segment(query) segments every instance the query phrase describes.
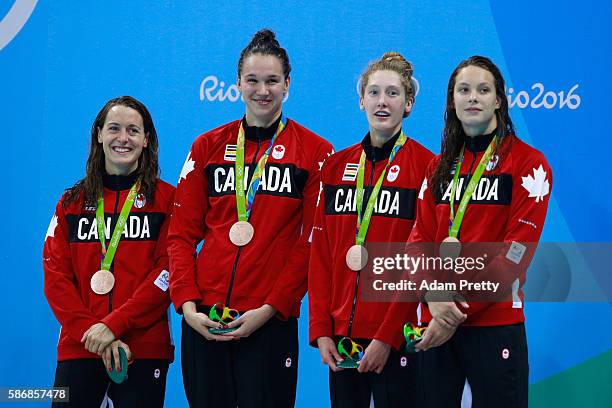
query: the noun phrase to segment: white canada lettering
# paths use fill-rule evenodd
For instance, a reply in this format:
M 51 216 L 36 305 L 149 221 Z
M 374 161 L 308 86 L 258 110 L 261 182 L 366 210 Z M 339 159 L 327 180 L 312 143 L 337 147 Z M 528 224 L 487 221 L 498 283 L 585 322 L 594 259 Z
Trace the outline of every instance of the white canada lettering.
M 79 221 L 77 235 L 78 239 L 81 240 L 87 239 L 87 235 L 83 233 L 83 229 L 84 227 L 88 222 L 89 221 L 85 218 L 80 218 Z
M 499 199 L 498 195 L 499 179 L 495 178 L 492 180 L 488 178 L 482 178 L 472 195 L 471 200 L 476 201 L 498 201 Z M 463 185 L 465 180 L 463 177 L 458 180 L 458 187 L 455 193 L 455 201 L 459 201 L 462 196 Z M 449 201 L 451 197 L 452 187 L 454 181 L 451 181 L 448 186 L 442 198 L 443 202 Z
M 334 202 L 335 208 L 334 208 L 336 212 L 340 212 L 351 211 L 351 198 L 350 198 L 352 190 L 348 190 L 347 198 L 346 200 L 342 200 L 343 197 L 345 192 L 343 189 L 338 189 L 336 193 L 335 201 Z M 342 201 L 344 201 L 344 204 L 342 204 Z
M 258 188 L 258 191 L 264 191 L 284 193 L 292 193 L 292 184 L 291 169 L 287 167 L 267 166 L 262 174 Z M 225 168 L 223 167 L 217 167 L 213 173 L 213 184 L 216 193 L 225 193 L 235 191 L 235 174 L 234 167 Z M 248 166 L 244 167 L 244 181 L 243 190 L 247 191 L 247 182 L 249 179 L 250 170 Z
M 222 187 L 220 183 L 220 176 L 224 176 L 225 172 L 224 168 L 220 167 L 217 167 L 214 171 L 214 179 L 215 191 L 221 191 Z
M 494 179 L 493 184 L 489 190 L 489 194 L 486 196 L 486 200 L 489 201 L 494 200 L 498 200 L 498 191 L 499 179 L 495 178 L 497 179 Z
M 233 191 L 234 189 L 234 168 L 229 168 L 229 170 L 222 191 L 226 192 L 227 191 Z M 245 183 L 248 178 L 248 169 L 249 168 L 245 169 L 245 175 L 244 177 Z
M 144 238 L 149 238 L 151 237 L 150 233 L 150 229 L 149 225 L 148 216 L 145 216 L 143 220 L 143 224 L 140 237 L 141 239 Z
M 91 224 L 91 225 L 87 239 L 89 240 L 92 239 L 98 239 L 97 226 L 95 220 Z
M 132 239 L 151 239 L 150 223 L 147 215 L 141 218 L 136 215 L 130 215 L 123 230 L 122 237 Z M 88 240 L 99 240 L 98 236 L 97 223 L 95 219 L 81 218 L 78 221 L 77 239 L 85 241 Z M 105 237 L 107 241 L 110 240 L 111 222 L 111 217 L 107 217 L 105 221 Z
M 280 183 L 280 170 L 276 167 L 271 167 L 267 173 L 268 176 L 262 175 L 262 181 L 259 187 L 263 190 L 277 191 Z
M 125 237 L 132 236 L 136 236 L 137 231 L 140 231 L 140 219 L 137 217 L 130 217 L 129 220 L 129 235 L 125 233 L 128 231 L 127 225 L 124 229 L 124 235 Z
M 392 214 L 396 215 L 399 214 L 399 193 L 396 192 L 393 197 L 391 192 L 386 190 L 382 190 L 379 195 L 378 199 L 375 204 L 374 211 L 377 213 Z
M 375 214 L 399 215 L 400 207 L 400 195 L 398 191 L 394 192 L 382 189 L 380 192 L 374 205 L 373 212 Z M 339 213 L 345 213 L 356 212 L 355 189 L 350 189 L 346 190 L 342 189 L 337 189 L 334 202 L 334 210 Z

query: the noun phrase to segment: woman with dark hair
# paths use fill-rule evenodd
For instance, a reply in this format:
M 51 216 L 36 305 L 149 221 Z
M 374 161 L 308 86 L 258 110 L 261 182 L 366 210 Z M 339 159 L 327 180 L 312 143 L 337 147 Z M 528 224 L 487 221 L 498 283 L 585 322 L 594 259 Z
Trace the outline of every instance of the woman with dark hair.
M 69 404 L 55 403 L 59 406 L 100 406 L 106 397 L 117 407 L 148 406 L 163 406 L 167 371 L 174 349 L 170 339 L 167 312 L 170 301 L 168 294 L 168 263 L 166 237 L 175 188 L 159 179 L 157 134 L 150 113 L 142 103 L 128 95 L 109 100 L 98 114 L 91 128 L 91 142 L 85 177 L 67 190 L 58 203 L 45 238 L 43 257 L 46 297 L 61 326 L 54 387 L 69 387 Z M 131 361 L 128 371 L 125 360 Z
M 459 406 L 466 378 L 471 385 L 474 407 L 527 407 L 528 371 L 527 346 L 524 323 L 522 286 L 525 281 L 525 274 L 544 225 L 552 183 L 551 170 L 543 154 L 526 144 L 515 135 L 508 109 L 504 80 L 499 70 L 487 57 L 473 56 L 461 62 L 451 75 L 448 87 L 442 153 L 431 162 L 419 196 L 416 225 L 410 236 L 409 243 L 444 243 L 450 256 L 449 245 L 462 254 L 484 255 L 471 243 L 498 243 L 486 260 L 484 270 L 468 278 L 474 282 L 483 278 L 502 285 L 499 292 L 465 292 L 440 294 L 434 291 L 424 294 L 423 320 L 429 325 L 416 349 L 428 350 L 421 354 L 425 407 Z
M 322 138 L 283 115 L 282 103 L 289 89 L 291 68 L 287 54 L 270 30 L 261 30 L 255 34 L 239 57 L 237 82 L 246 107 L 244 117 L 200 135 L 193 143 L 182 171 L 177 188 L 176 201 L 168 238 L 171 269 L 171 297 L 177 311 L 184 314 L 182 326 L 182 365 L 185 390 L 190 407 L 289 407 L 294 405 L 297 377 L 298 344 L 297 323 L 301 299 L 306 291 L 310 233 L 319 190 L 319 171 L 323 162 L 332 152 L 332 146 Z M 202 248 L 196 256 L 197 245 L 203 241 Z
M 370 64 L 360 79 L 360 106 L 368 119 L 369 131 L 362 141 L 337 153 L 326 162 L 322 170 L 323 189 L 312 234 L 313 244 L 309 272 L 310 343 L 319 349 L 323 363 L 329 367 L 330 398 L 332 407 L 369 407 L 372 396 L 376 407 L 404 407 L 408 395 L 416 404 L 417 380 L 415 359 L 403 350 L 402 327 L 407 318 L 416 323 L 416 303 L 402 303 L 395 314 L 387 313 L 391 303 L 362 301 L 364 279 L 361 275 L 367 261 L 366 241 L 377 243 L 406 242 L 414 223 L 417 192 L 433 154 L 403 131 L 403 121 L 412 111 L 415 95 L 412 79 L 413 65 L 397 52 L 387 52 L 378 60 Z

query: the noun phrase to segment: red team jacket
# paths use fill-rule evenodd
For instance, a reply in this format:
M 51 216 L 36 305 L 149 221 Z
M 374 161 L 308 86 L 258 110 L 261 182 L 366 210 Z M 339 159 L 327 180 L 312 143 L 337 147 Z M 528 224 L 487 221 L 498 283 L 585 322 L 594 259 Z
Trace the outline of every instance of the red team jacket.
M 225 302 L 233 278 L 229 307 L 244 311 L 259 307 L 266 303 L 276 308 L 281 317 L 298 316 L 301 299 L 306 291 L 310 245 L 308 241 L 319 191 L 319 174 L 322 163 L 332 152 L 331 144 L 289 118 L 285 129 L 277 138 L 266 165 L 254 202 L 249 221 L 254 227 L 255 233 L 251 242 L 241 249 L 230 242 L 228 235 L 230 228 L 238 219 L 236 206 L 234 174 L 237 135 L 240 121 L 234 121 L 201 135 L 194 141 L 180 176 L 168 238 L 171 270 L 171 298 L 178 312 L 185 301 L 195 301 L 199 306 Z M 256 163 L 268 147 L 273 132 L 258 132 L 253 128 L 245 127 L 245 189 Z M 203 240 L 201 251 L 196 256 L 196 246 Z
M 491 159 L 467 208 L 460 231 L 459 239 L 463 242 L 479 242 L 528 243 L 532 244 L 520 261 L 519 266 L 525 271 L 533 255 L 534 244 L 539 241 L 546 215 L 552 186 L 552 171 L 543 154 L 511 134 L 499 148 L 503 151 L 501 161 L 496 154 Z M 417 208 L 417 220 L 410 236 L 409 242 L 440 242 L 448 236 L 451 187 L 451 182 L 444 192 L 432 188 L 430 180 L 441 156 L 437 156 L 429 165 L 426 177 L 421 188 Z M 469 302 L 470 308 L 463 310 L 469 316 L 463 325 L 476 326 L 494 326 L 524 322 L 522 286 L 525 278 L 523 274 L 514 294 L 515 302 Z M 471 177 L 493 135 L 484 135 L 474 138 L 467 137 L 464 159 L 461 166 L 459 182 L 455 200 L 457 207 L 467 185 L 466 176 Z M 516 267 L 501 253 L 486 266 L 490 276 L 500 276 Z M 423 321 L 429 322 L 431 318 L 428 309 L 423 307 Z
M 101 322 L 107 325 L 117 338 L 128 344 L 135 358 L 164 359 L 172 360 L 174 348 L 171 342 L 167 313 L 170 300 L 167 289 L 168 263 L 166 237 L 173 200 L 174 187 L 158 179 L 153 202 L 147 202 L 144 196 L 138 195 L 130 213 L 111 268 L 116 280 L 112 291 L 105 295 L 94 294 L 90 286 L 90 280 L 93 274 L 100 269 L 101 249 L 96 226 L 95 207 L 85 207 L 83 193 L 79 199 L 64 207 L 60 198 L 46 235 L 43 252 L 44 282 L 45 295 L 61 327 L 58 349 L 58 361 L 82 358 L 100 358 L 95 354 L 89 353 L 80 341 L 85 331 L 94 324 Z M 106 224 L 105 232 L 107 245 L 126 197 L 137 176 L 104 176 L 104 201 Z
M 320 337 L 346 336 L 357 285 L 358 289 L 351 338 L 377 339 L 398 348 L 403 340 L 402 331 L 403 319 L 387 315 L 388 302 L 361 302 L 361 296 L 364 274 L 360 277 L 362 283 L 357 284 L 357 273 L 349 269 L 345 262 L 346 251 L 355 244 L 356 224 L 356 207 L 355 198 L 357 167 L 363 149 L 367 156 L 364 175 L 364 204 L 369 197 L 372 189 L 384 168 L 399 133 L 381 148 L 372 148 L 368 134 L 363 141 L 339 152 L 326 161 L 322 171 L 323 192 L 317 210 L 316 220 L 312 233 L 312 249 L 309 272 L 310 343 L 316 346 L 316 339 Z M 416 212 L 416 198 L 428 164 L 434 154 L 412 139 L 408 140 L 395 157 L 385 177 L 376 204 L 365 242 L 406 242 L 414 223 Z M 401 308 L 416 317 L 416 303 L 402 303 Z

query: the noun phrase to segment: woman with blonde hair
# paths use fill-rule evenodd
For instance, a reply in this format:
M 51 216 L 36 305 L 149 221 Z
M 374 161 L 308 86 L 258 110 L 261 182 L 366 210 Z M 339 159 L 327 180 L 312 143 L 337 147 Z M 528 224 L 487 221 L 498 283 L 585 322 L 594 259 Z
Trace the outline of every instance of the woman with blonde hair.
M 392 316 L 386 314 L 389 302 L 362 302 L 360 280 L 367 256 L 364 244 L 375 242 L 406 242 L 414 223 L 416 199 L 426 167 L 433 154 L 409 136 L 402 122 L 412 111 L 415 95 L 412 79 L 413 65 L 397 52 L 387 52 L 378 60 L 370 64 L 361 77 L 360 92 L 360 106 L 367 118 L 369 129 L 362 141 L 337 153 L 325 162 L 322 171 L 323 188 L 316 215 L 312 236 L 312 247 L 309 270 L 310 343 L 319 349 L 323 363 L 329 367 L 331 407 L 369 407 L 371 395 L 377 408 L 406 406 L 406 398 L 416 398 L 417 389 L 414 357 L 399 349 L 403 341 L 402 328 L 407 316 L 416 320 L 416 304 L 406 303 L 402 313 Z

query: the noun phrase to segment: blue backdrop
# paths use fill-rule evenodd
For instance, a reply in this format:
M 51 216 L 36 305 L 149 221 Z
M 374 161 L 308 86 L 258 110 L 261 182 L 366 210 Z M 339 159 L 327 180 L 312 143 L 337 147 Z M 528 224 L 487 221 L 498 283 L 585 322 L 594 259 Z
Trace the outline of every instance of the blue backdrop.
M 612 70 L 609 42 L 611 9 L 606 2 L 462 1 L 404 1 L 339 3 L 318 1 L 296 6 L 285 2 L 151 2 L 143 0 L 94 2 L 17 0 L 0 2 L 0 88 L 3 101 L 1 110 L 4 180 L 2 207 L 4 235 L 0 263 L 3 276 L 1 358 L 0 386 L 48 386 L 52 384 L 59 327 L 43 296 L 41 254 L 44 235 L 55 204 L 64 190 L 84 174 L 89 128 L 98 109 L 113 96 L 129 94 L 143 101 L 151 111 L 159 134 L 162 178 L 175 184 L 191 142 L 198 134 L 242 115 L 245 110 L 234 87 L 238 55 L 255 31 L 265 26 L 273 29 L 289 53 L 293 67 L 290 93 L 284 109 L 287 115 L 328 139 L 339 149 L 358 141 L 367 130 L 367 123 L 357 104 L 356 81 L 368 62 L 391 50 L 399 51 L 413 62 L 420 87 L 413 113 L 404 123 L 407 133 L 438 153 L 448 76 L 459 61 L 475 53 L 489 56 L 501 67 L 508 84 L 507 93 L 519 136 L 546 154 L 556 176 L 543 240 L 562 242 L 610 242 L 612 186 L 606 175 L 609 164 L 604 158 L 610 124 L 607 100 L 612 88 L 607 74 Z M 605 373 L 586 365 L 609 357 L 612 344 L 612 316 L 609 303 L 531 303 L 526 305 L 532 390 L 584 366 L 593 377 L 610 378 L 611 369 L 605 364 Z M 307 309 L 304 305 L 300 326 L 301 349 L 297 406 L 328 406 L 327 375 L 316 350 L 307 347 Z M 179 362 L 171 366 L 167 390 L 167 407 L 185 406 Z M 566 380 L 563 392 L 571 397 L 593 392 L 612 400 L 612 390 Z M 179 317 L 172 311 L 174 341 L 180 345 Z M 568 326 L 580 330 L 579 341 L 568 340 Z M 543 404 L 547 396 L 531 405 Z

